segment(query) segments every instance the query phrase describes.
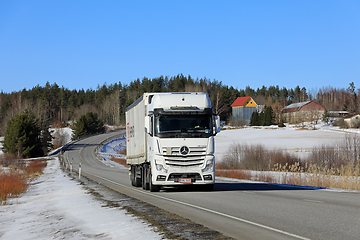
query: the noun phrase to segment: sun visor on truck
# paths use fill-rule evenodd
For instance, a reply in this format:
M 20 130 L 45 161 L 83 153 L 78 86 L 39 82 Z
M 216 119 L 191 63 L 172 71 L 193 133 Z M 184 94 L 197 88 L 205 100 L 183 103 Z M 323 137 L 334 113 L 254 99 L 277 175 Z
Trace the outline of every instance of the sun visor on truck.
M 189 115 L 212 115 L 212 109 L 210 108 L 200 109 L 196 107 L 180 107 L 174 106 L 176 107 L 171 107 L 170 109 L 156 108 L 154 109 L 154 113 L 157 114 L 176 115 L 180 115 L 184 114 Z

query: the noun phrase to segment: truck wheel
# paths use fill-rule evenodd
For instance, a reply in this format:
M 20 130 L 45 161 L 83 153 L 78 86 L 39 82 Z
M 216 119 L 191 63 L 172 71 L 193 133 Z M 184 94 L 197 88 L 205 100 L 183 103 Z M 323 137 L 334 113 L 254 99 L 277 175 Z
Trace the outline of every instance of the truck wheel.
M 141 178 L 136 178 L 135 176 L 135 187 L 141 187 L 142 186 L 141 183 Z
M 147 181 L 146 176 L 148 173 L 148 169 L 145 165 L 142 169 L 143 169 L 142 172 L 142 188 L 145 190 L 149 190 L 149 183 Z
M 152 177 L 151 170 L 148 172 L 150 172 L 149 175 L 150 173 L 149 179 L 150 177 L 149 182 L 149 186 L 150 192 L 159 192 L 160 188 L 161 187 L 157 185 L 153 185 L 152 181 Z
M 142 186 L 141 171 L 137 165 L 135 168 L 134 166 L 134 186 L 136 187 L 140 187 Z M 137 173 L 138 169 L 140 172 L 140 178 L 137 177 Z
M 135 180 L 136 176 L 134 167 L 132 165 L 131 167 L 131 173 L 130 178 L 132 187 L 133 186 L 135 186 Z

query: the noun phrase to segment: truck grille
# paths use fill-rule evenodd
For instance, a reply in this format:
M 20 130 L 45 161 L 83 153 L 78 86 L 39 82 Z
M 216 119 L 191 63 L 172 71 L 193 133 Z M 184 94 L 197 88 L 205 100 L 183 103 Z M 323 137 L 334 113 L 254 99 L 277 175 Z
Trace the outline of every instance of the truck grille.
M 185 155 L 180 153 L 180 148 L 182 147 L 163 147 L 162 150 L 163 155 L 165 159 L 166 164 L 172 166 L 182 167 L 197 166 L 203 165 L 205 160 L 206 151 L 206 147 L 188 147 L 189 149 L 189 153 Z

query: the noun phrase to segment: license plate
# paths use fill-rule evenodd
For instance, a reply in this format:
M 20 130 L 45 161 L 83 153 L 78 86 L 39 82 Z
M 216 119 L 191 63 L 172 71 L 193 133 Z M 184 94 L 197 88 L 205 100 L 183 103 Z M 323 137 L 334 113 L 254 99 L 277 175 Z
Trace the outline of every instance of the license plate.
M 179 183 L 191 183 L 191 178 L 179 178 Z

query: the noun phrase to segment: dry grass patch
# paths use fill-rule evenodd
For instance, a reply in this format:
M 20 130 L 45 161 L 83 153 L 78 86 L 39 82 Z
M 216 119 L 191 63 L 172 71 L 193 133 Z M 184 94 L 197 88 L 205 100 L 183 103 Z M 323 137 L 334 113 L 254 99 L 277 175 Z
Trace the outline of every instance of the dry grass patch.
M 354 190 L 360 190 L 360 180 L 359 176 L 360 168 L 358 163 L 356 164 L 351 162 L 343 165 L 339 168 L 333 168 L 321 167 L 315 164 L 306 164 L 304 168 L 299 168 L 297 164 L 297 166 L 291 166 L 290 169 L 295 168 L 297 171 L 290 172 L 286 169 L 289 169 L 288 167 L 281 167 L 281 164 L 272 170 L 279 172 L 276 182 L 282 184 L 298 185 L 319 187 L 324 188 L 336 188 Z
M 251 180 L 251 178 L 252 176 L 250 171 L 242 170 L 238 169 L 234 170 L 221 169 L 217 169 L 215 173 L 217 175 L 215 176 L 222 177 L 233 178 L 238 179 Z
M 127 167 L 128 167 L 126 159 L 124 159 L 112 157 L 110 160 L 122 165 L 126 166 Z
M 264 146 L 260 145 L 232 144 L 221 162 L 216 164 L 216 176 L 250 180 L 255 180 L 272 183 L 309 186 L 328 188 L 335 188 L 355 190 L 360 190 L 360 138 L 355 135 L 348 135 L 344 141 L 329 145 L 324 145 L 313 148 L 310 156 L 306 159 L 301 159 L 292 154 L 282 150 L 267 150 Z
M 0 176 L 0 200 L 2 204 L 6 204 L 7 198 L 11 196 L 17 196 L 22 193 L 25 192 L 28 186 L 27 180 L 23 174 L 19 173 L 11 172 L 13 173 L 1 173 Z
M 24 170 L 29 178 L 32 179 L 33 179 L 37 176 L 43 174 L 42 170 L 47 166 L 47 161 L 35 160 L 31 162 L 30 163 Z
M 0 200 L 2 205 L 5 205 L 8 197 L 15 197 L 26 191 L 28 187 L 28 181 L 32 180 L 42 173 L 43 169 L 48 165 L 46 161 L 37 160 L 31 161 L 26 167 L 26 161 L 19 159 L 14 159 L 8 166 L 8 172 L 4 172 L 0 173 Z M 18 165 L 15 163 L 21 163 Z
M 118 154 L 126 155 L 127 151 L 126 153 L 126 148 L 121 149 L 119 152 L 118 150 Z

